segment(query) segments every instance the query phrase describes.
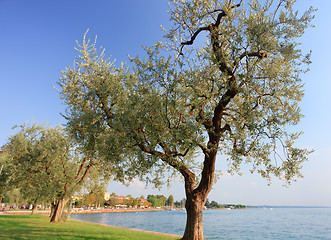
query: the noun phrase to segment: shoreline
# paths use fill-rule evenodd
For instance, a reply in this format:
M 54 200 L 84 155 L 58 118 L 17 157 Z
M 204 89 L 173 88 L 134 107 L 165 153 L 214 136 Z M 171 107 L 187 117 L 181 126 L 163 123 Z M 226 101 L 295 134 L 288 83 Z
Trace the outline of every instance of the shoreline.
M 102 213 L 115 213 L 120 212 L 118 213 L 127 212 L 143 212 L 160 211 L 165 211 L 165 209 L 156 209 L 152 208 L 154 209 L 111 209 L 95 210 L 91 210 L 75 211 L 71 211 L 71 214 L 85 214 Z
M 133 212 L 142 212 L 161 211 L 165 211 L 165 209 L 156 209 L 152 208 L 154 209 L 112 209 L 92 210 L 73 211 L 72 209 L 71 214 L 84 214 L 103 213 L 114 213 Z M 32 210 L 7 210 L 3 212 L 1 210 L 0 215 L 28 215 L 32 213 Z M 35 214 L 42 215 L 48 215 L 50 214 L 50 210 L 40 210 L 35 213 Z M 64 210 L 64 214 L 65 213 L 68 211 Z
M 167 211 L 170 209 L 159 209 L 155 208 L 141 209 L 135 209 L 131 208 L 133 209 L 103 209 L 97 210 L 99 209 L 81 210 L 76 210 L 72 209 L 70 214 L 85 214 L 104 213 L 118 213 L 139 212 L 152 212 L 163 211 Z M 0 211 L 0 215 L 27 215 L 32 213 L 32 210 L 7 210 L 4 212 Z M 39 210 L 34 214 L 43 215 L 48 215 L 50 214 L 50 210 Z M 210 208 L 208 209 L 204 209 L 204 211 L 213 210 L 243 210 L 241 209 L 220 208 Z M 66 209 L 65 211 L 64 209 L 64 213 L 67 213 Z M 180 209 L 180 211 L 181 211 L 186 209 Z M 248 208 L 244 208 L 242 209 L 246 209 Z

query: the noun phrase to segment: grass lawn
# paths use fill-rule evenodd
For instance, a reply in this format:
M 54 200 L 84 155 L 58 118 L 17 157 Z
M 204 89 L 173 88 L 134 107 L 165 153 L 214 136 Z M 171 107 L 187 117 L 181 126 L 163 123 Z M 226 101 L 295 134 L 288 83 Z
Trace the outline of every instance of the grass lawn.
M 49 224 L 49 217 L 41 215 L 0 215 L 0 239 L 74 239 L 100 239 L 123 240 L 154 240 L 165 240 L 167 239 L 171 240 L 179 239 L 175 237 L 165 236 L 123 229 L 75 221 L 73 220 L 63 223 Z

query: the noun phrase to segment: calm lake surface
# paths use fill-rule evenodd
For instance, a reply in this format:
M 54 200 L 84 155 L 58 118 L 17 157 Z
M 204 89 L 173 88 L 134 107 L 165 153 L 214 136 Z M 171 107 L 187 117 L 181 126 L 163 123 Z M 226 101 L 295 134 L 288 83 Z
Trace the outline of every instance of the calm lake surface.
M 250 208 L 242 210 L 204 210 L 204 237 L 208 239 L 241 240 L 279 240 L 283 240 L 292 239 L 297 240 L 312 239 L 331 240 L 331 208 L 254 208 Z M 175 234 L 182 235 L 184 231 L 186 219 L 186 211 L 161 211 L 157 212 L 141 212 L 119 213 L 72 214 L 70 218 L 81 220 L 123 227 Z

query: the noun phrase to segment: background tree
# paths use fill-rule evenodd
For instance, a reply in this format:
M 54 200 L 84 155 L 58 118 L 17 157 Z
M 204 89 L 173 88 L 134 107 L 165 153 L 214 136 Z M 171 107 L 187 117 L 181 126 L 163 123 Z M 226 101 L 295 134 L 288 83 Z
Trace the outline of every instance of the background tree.
M 184 208 L 185 206 L 186 200 L 184 197 L 181 201 L 177 201 L 174 203 L 176 208 Z
M 208 208 L 210 208 L 210 202 L 208 198 L 207 198 L 205 203 L 205 207 Z
M 71 138 L 66 138 L 68 146 L 68 148 L 62 147 L 62 157 L 58 159 L 61 164 L 61 168 L 62 180 L 61 188 L 56 194 L 56 198 L 53 199 L 52 206 L 51 217 L 50 221 L 54 223 L 61 221 L 66 219 L 62 217 L 64 208 L 75 192 L 79 191 L 82 187 L 85 180 L 95 172 L 94 170 L 100 167 L 100 163 L 97 159 L 93 152 L 89 152 L 86 148 L 83 152 L 80 148 L 77 148 L 76 143 L 72 142 Z M 105 170 L 109 167 L 101 165 Z M 70 214 L 70 207 L 68 211 L 69 216 Z M 95 194 L 97 199 L 98 195 Z
M 0 203 L 1 203 L 3 198 L 5 197 L 5 193 L 8 191 L 8 187 L 7 180 L 9 176 L 8 171 L 6 171 L 5 160 L 6 162 L 6 155 L 1 149 L 0 151 Z
M 107 205 L 113 206 L 113 207 L 119 204 L 117 197 L 116 195 L 116 197 L 112 196 L 111 196 L 107 202 Z
M 58 164 L 54 164 L 56 152 L 55 154 L 54 151 L 57 146 L 53 145 L 57 139 L 54 135 L 53 129 L 49 131 L 46 130 L 42 127 L 35 124 L 33 125 L 23 125 L 18 133 L 10 137 L 8 143 L 3 146 L 4 152 L 6 155 L 6 168 L 4 174 L 8 175 L 6 185 L 8 190 L 18 188 L 23 199 L 28 202 L 33 204 L 33 208 L 32 215 L 37 209 L 37 204 L 48 200 L 49 201 L 55 196 L 54 193 L 58 192 L 61 179 L 59 172 L 54 170 Z
M 81 141 L 88 139 L 88 134 L 95 134 L 98 151 L 109 161 L 123 169 L 119 179 L 128 180 L 134 176 L 157 185 L 162 184 L 166 170 L 173 174 L 179 173 L 185 182 L 187 221 L 183 239 L 203 239 L 202 214 L 204 204 L 215 180 L 215 171 L 216 157 L 218 153 L 226 155 L 230 166 L 229 172 L 240 172 L 241 164 L 251 164 L 251 170 L 270 180 L 272 175 L 289 182 L 301 176 L 300 171 L 309 151 L 295 147 L 294 142 L 300 134 L 288 132 L 288 126 L 298 124 L 301 117 L 300 109 L 297 104 L 303 98 L 303 85 L 299 76 L 306 71 L 304 64 L 310 63 L 309 54 L 305 55 L 301 52 L 297 38 L 301 36 L 312 20 L 312 7 L 301 16 L 292 8 L 295 1 L 262 1 L 252 0 L 247 3 L 228 1 L 197 0 L 185 1 L 171 0 L 170 16 L 173 26 L 166 34 L 164 43 L 159 42 L 150 48 L 146 48 L 146 59 L 132 58 L 133 68 L 129 69 L 125 67 L 116 68 L 109 60 L 104 58 L 104 52 L 97 49 L 95 43 L 91 44 L 84 37 L 74 68 L 67 68 L 59 82 L 61 89 L 61 97 L 67 105 L 68 128 L 73 135 L 80 137 Z M 206 36 L 207 40 L 203 45 L 196 42 L 198 37 Z M 198 152 L 204 157 L 201 163 L 196 156 Z
M 174 207 L 174 200 L 173 195 L 170 195 L 166 201 L 166 205 L 172 208 Z
M 83 202 L 84 194 L 80 192 L 78 194 L 77 191 L 74 195 L 73 200 L 73 206 L 77 208 L 79 208 L 83 207 Z
M 10 206 L 11 207 L 18 208 L 18 206 L 24 202 L 25 202 L 25 199 L 23 198 L 19 188 L 12 188 L 5 192 L 4 197 L 5 202 L 9 204 Z
M 92 192 L 89 193 L 86 193 L 84 196 L 83 202 L 85 206 L 88 206 L 88 208 L 93 208 L 94 205 L 96 208 L 97 204 L 97 194 L 96 194 Z
M 167 198 L 165 196 L 161 195 L 155 195 L 157 196 L 152 195 L 148 195 L 147 197 L 147 201 L 151 203 L 152 203 L 153 208 L 154 207 L 164 207 L 166 203 Z
M 8 142 L 3 148 L 6 155 L 6 164 L 9 177 L 7 181 L 8 186 L 18 187 L 23 195 L 24 198 L 32 201 L 35 207 L 38 202 L 48 201 L 52 203 L 51 222 L 60 222 L 64 207 L 76 190 L 77 192 L 95 164 L 91 156 L 85 156 L 66 135 L 61 127 L 52 128 L 34 124 L 30 125 L 26 124 L 19 127 L 21 131 L 10 137 Z
M 94 168 L 89 175 L 87 179 L 84 183 L 84 187 L 88 193 L 86 197 L 86 199 L 85 203 L 86 203 L 91 206 L 94 205 L 96 208 L 104 205 L 105 201 L 105 194 L 107 186 L 109 182 L 109 179 L 105 177 L 102 170 L 97 168 Z
M 221 207 L 220 204 L 219 205 L 216 201 L 212 201 L 210 204 L 210 208 L 220 208 Z

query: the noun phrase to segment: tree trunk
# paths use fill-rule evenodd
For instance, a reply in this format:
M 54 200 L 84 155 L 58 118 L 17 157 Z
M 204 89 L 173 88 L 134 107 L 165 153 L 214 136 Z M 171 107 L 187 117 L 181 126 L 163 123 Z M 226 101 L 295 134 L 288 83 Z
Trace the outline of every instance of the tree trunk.
M 203 240 L 203 209 L 208 195 L 211 189 L 213 184 L 215 165 L 217 150 L 211 151 L 205 155 L 204 166 L 202 173 L 201 179 L 199 185 L 194 189 L 195 184 L 193 183 L 195 182 L 192 178 L 188 177 L 185 180 L 185 188 L 187 200 L 185 206 L 187 214 L 187 219 L 185 231 L 182 240 Z
M 36 214 L 38 210 L 37 209 L 37 205 L 35 204 L 33 204 L 33 206 L 31 214 L 32 215 Z
M 62 214 L 65 206 L 69 199 L 65 198 L 64 199 L 58 200 L 55 204 L 54 210 L 52 215 L 51 214 L 51 218 L 50 222 L 52 223 L 56 223 L 61 221 Z
M 32 215 L 37 213 L 37 200 L 38 202 L 37 198 L 33 203 L 32 211 L 31 214 Z
M 32 211 L 31 215 L 36 214 L 38 212 L 37 207 L 37 205 L 33 205 Z
M 202 240 L 203 238 L 203 209 L 205 202 L 205 197 L 200 194 L 198 195 L 193 196 L 195 197 L 189 197 L 187 198 L 185 206 L 187 214 L 187 218 L 185 231 L 182 240 Z
M 52 217 L 54 213 L 56 205 L 56 204 L 53 200 L 51 203 L 51 209 L 49 217 Z

